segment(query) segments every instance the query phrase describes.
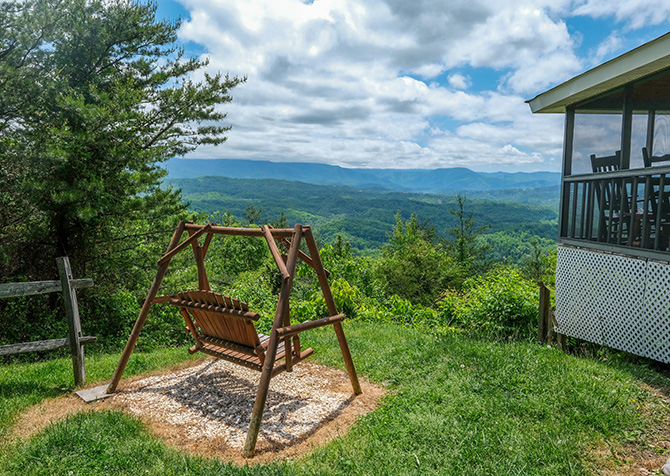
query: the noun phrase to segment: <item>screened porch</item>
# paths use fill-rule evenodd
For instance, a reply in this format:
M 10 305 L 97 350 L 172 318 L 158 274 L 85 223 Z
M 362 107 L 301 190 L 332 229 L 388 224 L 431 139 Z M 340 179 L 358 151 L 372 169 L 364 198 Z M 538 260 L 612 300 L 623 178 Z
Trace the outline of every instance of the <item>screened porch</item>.
M 670 252 L 670 107 L 670 71 L 666 70 L 649 78 L 639 80 L 580 104 L 566 108 L 566 137 L 564 155 L 564 170 L 561 208 L 560 241 L 567 244 L 573 244 L 641 256 L 656 256 Z
M 571 79 L 527 101 L 534 113 L 559 113 L 565 115 L 555 297 L 557 329 L 560 333 L 670 363 L 670 37 L 669 33 Z

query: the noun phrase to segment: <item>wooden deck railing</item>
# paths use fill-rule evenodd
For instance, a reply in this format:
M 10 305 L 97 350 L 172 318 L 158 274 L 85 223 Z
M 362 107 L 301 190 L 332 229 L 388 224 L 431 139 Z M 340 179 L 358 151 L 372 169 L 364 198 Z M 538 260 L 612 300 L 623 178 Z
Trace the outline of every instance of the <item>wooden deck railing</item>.
M 564 177 L 563 182 L 560 239 L 565 243 L 609 250 L 618 249 L 628 254 L 644 256 L 663 254 L 670 255 L 670 166 L 578 175 Z

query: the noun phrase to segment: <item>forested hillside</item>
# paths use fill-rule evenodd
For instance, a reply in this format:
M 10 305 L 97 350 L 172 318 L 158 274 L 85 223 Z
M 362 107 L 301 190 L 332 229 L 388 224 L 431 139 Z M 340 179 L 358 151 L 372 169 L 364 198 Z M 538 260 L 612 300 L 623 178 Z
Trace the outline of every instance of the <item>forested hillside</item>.
M 398 213 L 406 220 L 415 213 L 418 220 L 433 226 L 438 235 L 445 235 L 447 230 L 457 225 L 457 219 L 449 210 L 456 207 L 456 197 L 396 192 L 386 190 L 317 185 L 279 180 L 236 179 L 225 177 L 199 177 L 201 178 L 169 180 L 168 183 L 181 188 L 183 197 L 194 211 L 209 214 L 230 212 L 234 216 L 243 217 L 248 210 L 260 211 L 259 223 L 277 220 L 284 214 L 288 224 L 303 223 L 313 225 L 322 242 L 333 242 L 339 234 L 355 248 L 362 251 L 378 249 L 387 242 L 387 235 L 395 222 L 394 216 Z M 492 247 L 491 258 L 495 260 L 510 259 L 517 260 L 529 252 L 531 239 L 535 236 L 544 247 L 554 244 L 557 233 L 557 213 L 552 208 L 479 199 L 477 192 L 467 196 L 467 209 L 480 226 L 491 225 L 484 232 L 484 238 Z

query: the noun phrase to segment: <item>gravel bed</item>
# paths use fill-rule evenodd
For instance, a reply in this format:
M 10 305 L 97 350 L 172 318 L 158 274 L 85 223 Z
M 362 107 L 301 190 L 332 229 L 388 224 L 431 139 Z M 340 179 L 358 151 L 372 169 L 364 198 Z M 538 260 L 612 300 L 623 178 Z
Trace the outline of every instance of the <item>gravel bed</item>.
M 125 384 L 112 399 L 114 407 L 119 405 L 138 417 L 175 428 L 188 440 L 215 439 L 221 445 L 233 450 L 243 448 L 261 373 L 221 360 L 205 362 L 194 367 L 140 379 Z M 336 390 L 343 390 L 341 371 L 304 362 L 296 366 L 291 374 L 286 372 L 274 377 L 271 381 L 258 440 L 259 445 L 268 444 L 274 448 L 290 445 L 310 435 L 319 427 L 342 412 L 352 399 L 351 386 L 346 393 Z

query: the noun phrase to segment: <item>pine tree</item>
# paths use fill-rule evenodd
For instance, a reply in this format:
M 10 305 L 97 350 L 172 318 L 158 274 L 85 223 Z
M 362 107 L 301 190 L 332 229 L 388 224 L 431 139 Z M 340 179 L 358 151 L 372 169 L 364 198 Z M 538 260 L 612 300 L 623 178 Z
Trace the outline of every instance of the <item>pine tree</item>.
M 109 270 L 109 258 L 121 265 L 135 266 L 142 247 L 151 245 L 155 232 L 160 232 L 162 247 L 165 233 L 185 211 L 178 191 L 159 187 L 166 173 L 159 165 L 171 157 L 183 155 L 202 144 L 221 144 L 229 128 L 220 124 L 225 115 L 218 107 L 232 100 L 229 91 L 245 79 L 219 74 L 200 73 L 208 61 L 188 58 L 175 44 L 179 22 L 156 20 L 156 3 L 119 0 L 29 0 L 0 3 L 0 172 L 5 178 L 0 185 L 0 268 L 7 274 L 39 275 L 42 268 L 57 255 L 68 255 L 81 273 Z

